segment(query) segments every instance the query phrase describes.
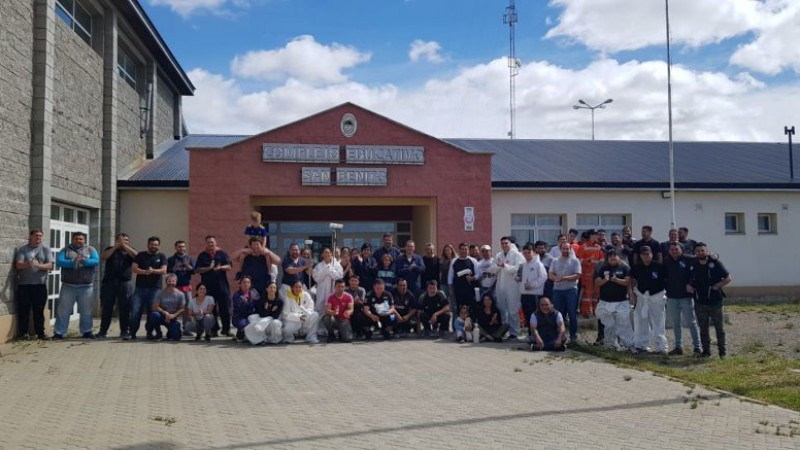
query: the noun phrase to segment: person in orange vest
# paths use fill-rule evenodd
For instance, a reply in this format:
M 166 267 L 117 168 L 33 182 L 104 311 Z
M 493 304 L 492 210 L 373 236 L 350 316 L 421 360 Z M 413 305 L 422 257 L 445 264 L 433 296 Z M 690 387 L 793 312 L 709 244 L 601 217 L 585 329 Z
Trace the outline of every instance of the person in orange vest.
M 582 240 L 576 253 L 576 257 L 581 261 L 581 267 L 582 271 L 581 280 L 581 289 L 580 311 L 582 316 L 586 318 L 593 316 L 597 307 L 598 297 L 594 283 L 593 276 L 597 264 L 602 263 L 604 259 L 604 251 L 601 245 L 597 241 L 598 234 L 596 230 L 592 229 L 587 231 L 582 234 Z

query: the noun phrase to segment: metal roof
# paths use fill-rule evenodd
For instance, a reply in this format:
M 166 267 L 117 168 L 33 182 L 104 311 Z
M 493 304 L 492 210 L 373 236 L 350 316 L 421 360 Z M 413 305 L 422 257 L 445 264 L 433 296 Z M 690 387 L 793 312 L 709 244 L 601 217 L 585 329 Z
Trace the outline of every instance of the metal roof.
M 122 187 L 144 187 L 148 186 L 159 187 L 188 187 L 189 173 L 189 153 L 186 148 L 220 148 L 240 141 L 250 136 L 246 135 L 199 135 L 190 135 L 179 140 L 167 141 L 159 145 L 154 154 L 154 159 L 146 161 L 143 166 L 134 172 L 129 178 L 118 180 L 118 185 Z
M 473 153 L 492 153 L 492 185 L 496 188 L 638 188 L 666 189 L 669 185 L 668 143 L 656 141 L 521 140 L 497 139 L 443 139 L 448 143 Z M 689 189 L 800 189 L 800 182 L 789 180 L 788 145 L 774 143 L 716 142 L 674 142 L 676 188 Z M 251 137 L 246 135 L 190 135 L 180 140 L 166 142 L 157 149 L 155 159 L 148 161 L 130 177 L 118 182 L 119 186 L 187 187 L 189 177 L 189 154 L 186 148 L 221 148 Z M 796 171 L 800 177 L 800 164 L 795 164 Z
M 494 187 L 649 187 L 654 188 L 669 187 L 669 162 L 668 143 L 659 141 L 624 141 L 489 139 L 444 139 L 444 141 L 472 152 L 492 152 L 492 182 Z M 674 142 L 674 153 L 676 186 L 687 188 L 783 188 L 800 189 L 800 183 L 790 181 L 788 149 L 787 144 L 734 142 Z

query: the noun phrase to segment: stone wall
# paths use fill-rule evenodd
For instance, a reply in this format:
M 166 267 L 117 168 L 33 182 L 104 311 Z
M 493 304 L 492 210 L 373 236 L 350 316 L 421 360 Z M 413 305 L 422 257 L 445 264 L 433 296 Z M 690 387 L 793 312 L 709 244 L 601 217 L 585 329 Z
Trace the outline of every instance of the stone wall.
M 33 29 L 33 0 L 2 0 L 0 4 L 0 162 L 0 178 L 2 185 L 0 192 L 0 317 L 14 311 L 11 305 L 13 272 L 11 264 L 14 248 L 24 243 L 27 235 L 29 207 L 30 148 L 31 139 L 32 77 Z
M 140 137 L 140 109 L 143 100 L 141 95 L 123 80 L 119 79 L 117 85 L 117 102 L 116 106 L 117 118 L 117 170 L 122 171 L 138 159 L 144 159 L 146 148 L 146 139 Z M 145 83 L 141 80 L 140 85 Z
M 102 136 L 103 114 L 103 61 L 101 56 L 81 39 L 60 20 L 56 20 L 56 32 L 54 82 L 54 122 L 52 160 L 53 176 L 52 183 L 54 187 L 73 193 L 100 200 L 102 187 Z
M 174 114 L 174 93 L 167 82 L 162 77 L 158 77 L 158 85 L 156 103 L 155 144 L 157 145 L 163 142 L 174 138 L 173 126 Z

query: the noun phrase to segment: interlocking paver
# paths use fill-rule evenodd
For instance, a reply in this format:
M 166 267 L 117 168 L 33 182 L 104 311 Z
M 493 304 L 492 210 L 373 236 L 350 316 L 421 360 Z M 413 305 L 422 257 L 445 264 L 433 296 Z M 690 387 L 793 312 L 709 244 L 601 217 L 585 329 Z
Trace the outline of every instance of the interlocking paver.
M 691 395 L 708 396 L 693 410 L 684 384 L 579 356 L 579 360 L 512 350 L 510 345 L 459 345 L 447 342 L 416 340 L 309 346 L 305 344 L 256 348 L 219 339 L 210 344 L 188 341 L 177 343 L 124 342 L 114 339 L 91 342 L 77 340 L 4 346 L 0 351 L 0 448 L 116 448 L 120 449 L 225 448 L 239 449 L 262 448 L 365 448 L 451 448 L 464 445 L 474 448 L 716 448 L 737 449 L 800 448 L 800 438 L 755 432 L 761 421 L 786 425 L 800 420 L 798 412 L 742 401 L 697 387 Z

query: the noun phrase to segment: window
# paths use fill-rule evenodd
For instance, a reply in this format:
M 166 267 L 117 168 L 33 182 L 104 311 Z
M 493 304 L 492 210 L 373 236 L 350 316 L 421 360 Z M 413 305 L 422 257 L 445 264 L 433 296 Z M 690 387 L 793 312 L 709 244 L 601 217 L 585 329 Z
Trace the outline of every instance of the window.
M 511 235 L 514 236 L 519 247 L 528 242 L 544 241 L 549 245 L 553 245 L 557 242 L 557 238 L 559 234 L 563 233 L 563 216 L 555 214 L 551 215 L 545 214 L 511 214 Z
M 744 217 L 743 213 L 725 213 L 725 234 L 744 234 Z
M 117 66 L 119 74 L 132 88 L 136 89 L 136 66 L 134 62 L 122 49 L 118 49 L 118 57 Z
M 602 229 L 606 230 L 606 236 L 610 241 L 610 235 L 615 232 L 622 234 L 622 228 L 629 224 L 629 219 L 627 215 L 621 214 L 577 214 L 577 224 L 576 229 L 581 232 L 591 229 Z
M 759 213 L 757 221 L 758 223 L 758 234 L 777 234 L 776 223 L 777 225 L 777 215 L 773 213 Z
M 91 44 L 92 16 L 77 0 L 57 0 L 56 7 L 56 14 L 88 44 Z

